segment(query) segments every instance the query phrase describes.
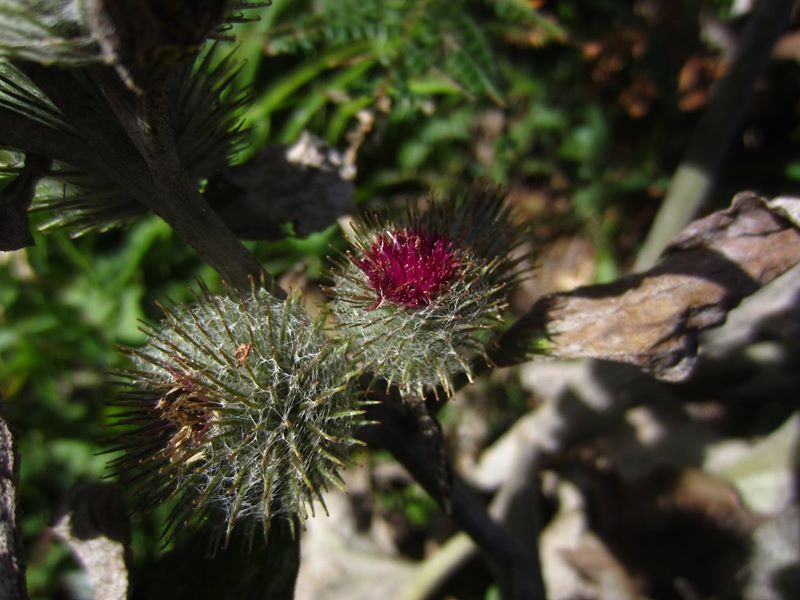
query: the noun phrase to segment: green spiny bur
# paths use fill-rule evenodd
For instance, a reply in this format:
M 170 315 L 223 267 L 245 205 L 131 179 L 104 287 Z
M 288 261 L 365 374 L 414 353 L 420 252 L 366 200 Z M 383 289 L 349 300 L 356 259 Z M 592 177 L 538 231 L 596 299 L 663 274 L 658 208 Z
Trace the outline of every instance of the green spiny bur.
M 280 302 L 261 289 L 239 299 L 213 295 L 205 289 L 193 307 L 164 308 L 166 318 L 159 329 L 147 331 L 149 340 L 142 349 L 127 349 L 136 366 L 123 374 L 130 387 L 121 401 L 126 409 L 120 421 L 128 427 L 118 442 L 124 454 L 112 464 L 122 480 L 131 482 L 139 492 L 139 509 L 149 509 L 171 497 L 178 500 L 169 525 L 171 532 L 188 522 L 208 521 L 220 539 L 227 540 L 235 527 L 243 527 L 251 538 L 260 528 L 266 535 L 271 519 L 284 518 L 292 524 L 312 513 L 315 500 L 324 505 L 321 493 L 330 484 L 339 485 L 337 470 L 346 463 L 354 445 L 353 430 L 363 422 L 360 402 L 349 383 L 356 373 L 349 369 L 345 346 L 324 339 L 321 321 L 310 321 L 296 297 Z

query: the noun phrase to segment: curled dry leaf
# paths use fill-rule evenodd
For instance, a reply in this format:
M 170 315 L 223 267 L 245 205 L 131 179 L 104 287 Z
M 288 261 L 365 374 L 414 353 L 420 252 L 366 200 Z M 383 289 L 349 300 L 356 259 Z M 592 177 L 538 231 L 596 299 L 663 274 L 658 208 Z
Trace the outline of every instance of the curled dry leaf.
M 650 270 L 627 276 L 609 284 L 580 287 L 570 292 L 545 295 L 501 340 L 495 360 L 503 365 L 514 361 L 509 357 L 530 350 L 530 342 L 537 333 L 548 338 L 547 354 L 559 358 L 591 357 L 633 364 L 665 381 L 680 381 L 688 378 L 697 362 L 697 333 L 723 323 L 728 312 L 747 296 L 800 263 L 800 198 L 779 198 L 769 201 L 744 191 L 734 198 L 730 209 L 716 212 L 689 225 L 668 247 L 660 262 Z
M 318 598 L 333 600 L 369 600 L 375 598 L 396 598 L 405 587 L 414 585 L 418 568 L 408 560 L 394 556 L 386 544 L 380 542 L 380 526 L 374 522 L 370 532 L 359 531 L 353 505 L 348 496 L 337 490 L 326 496 L 326 502 L 331 515 L 318 515 L 308 520 L 304 529 L 301 547 L 301 563 L 294 596 L 297 600 L 312 600 Z M 351 483 L 369 486 L 368 480 L 363 483 L 352 481 L 363 474 L 352 472 L 347 475 L 349 493 Z
M 53 529 L 54 533 L 67 545 L 86 570 L 95 597 L 107 600 L 124 600 L 128 593 L 128 570 L 126 565 L 127 549 L 130 539 L 130 523 L 117 485 L 106 483 L 84 483 L 76 486 L 71 490 Z
M 355 175 L 355 167 L 341 153 L 305 132 L 294 145 L 268 145 L 246 163 L 227 168 L 210 178 L 205 193 L 206 199 L 225 222 L 241 239 L 280 239 L 286 235 L 282 226 L 288 223 L 292 225 L 296 234 L 303 237 L 322 230 L 353 210 L 353 185 L 351 180 Z
M 28 219 L 28 210 L 35 193 L 36 186 L 40 178 L 48 172 L 51 166 L 51 159 L 32 154 L 27 154 L 25 160 L 25 164 L 13 181 L 6 186 L 0 193 L 0 251 L 11 251 L 34 245 L 34 240 L 30 231 Z

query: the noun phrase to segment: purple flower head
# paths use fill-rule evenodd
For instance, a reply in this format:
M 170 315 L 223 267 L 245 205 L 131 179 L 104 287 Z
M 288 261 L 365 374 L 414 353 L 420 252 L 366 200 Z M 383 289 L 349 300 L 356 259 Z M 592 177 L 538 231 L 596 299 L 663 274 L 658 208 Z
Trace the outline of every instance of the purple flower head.
M 361 259 L 354 259 L 353 262 L 364 272 L 377 295 L 376 306 L 384 301 L 387 301 L 413 308 L 419 308 L 430 304 L 450 281 L 459 265 L 452 247 L 452 242 L 442 235 L 417 229 L 405 228 L 381 233 Z
M 416 203 L 410 206 L 405 215 L 394 217 L 387 211 L 359 216 L 352 222 L 351 247 L 346 259 L 337 260 L 333 275 L 331 311 L 338 322 L 340 339 L 349 342 L 356 353 L 353 357 L 364 368 L 407 396 L 424 397 L 427 390 L 451 395 L 453 376 L 463 373 L 471 379 L 473 366 L 482 357 L 488 359 L 486 347 L 506 305 L 507 295 L 522 276 L 521 259 L 510 256 L 527 238 L 514 223 L 502 190 L 483 185 L 477 185 L 464 195 L 453 194 L 442 200 L 430 199 L 422 210 Z

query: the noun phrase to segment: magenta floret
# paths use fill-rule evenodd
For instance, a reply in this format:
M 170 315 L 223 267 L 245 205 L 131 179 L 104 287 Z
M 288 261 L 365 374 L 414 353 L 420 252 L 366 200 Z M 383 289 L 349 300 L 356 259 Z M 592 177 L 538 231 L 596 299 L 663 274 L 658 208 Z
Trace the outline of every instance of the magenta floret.
M 458 266 L 458 261 L 453 251 L 451 241 L 439 234 L 412 229 L 401 229 L 382 233 L 362 258 L 353 261 L 365 273 L 372 287 L 377 293 L 376 305 L 387 301 L 413 308 L 417 308 L 429 305 L 446 286 L 454 275 Z

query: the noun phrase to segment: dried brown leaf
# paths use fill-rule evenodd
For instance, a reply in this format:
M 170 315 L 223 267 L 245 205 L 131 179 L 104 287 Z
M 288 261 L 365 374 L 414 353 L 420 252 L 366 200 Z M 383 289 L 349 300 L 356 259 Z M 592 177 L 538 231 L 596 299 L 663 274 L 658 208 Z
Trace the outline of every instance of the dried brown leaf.
M 0 251 L 11 251 L 34 245 L 34 240 L 30 231 L 28 219 L 28 210 L 35 193 L 36 186 L 39 179 L 47 173 L 51 166 L 51 160 L 34 154 L 27 154 L 25 161 L 25 165 L 13 181 L 6 186 L 0 193 Z
M 290 146 L 268 145 L 246 163 L 230 167 L 209 179 L 205 196 L 214 209 L 237 236 L 243 239 L 280 239 L 286 235 L 281 226 L 291 223 L 297 236 L 303 237 L 322 230 L 353 210 L 353 186 L 349 179 L 355 176 L 354 167 L 340 153 L 305 132 L 296 143 Z
M 518 353 L 523 338 L 530 342 L 533 331 L 543 333 L 549 340 L 548 355 L 559 358 L 591 357 L 633 364 L 663 380 L 678 381 L 687 379 L 696 364 L 697 336 L 700 331 L 723 324 L 728 312 L 743 299 L 800 262 L 799 198 L 779 198 L 769 202 L 751 193 L 741 193 L 734 198 L 731 208 L 716 212 L 691 224 L 670 244 L 660 262 L 649 271 L 624 277 L 612 283 L 578 288 L 570 292 L 546 295 L 501 340 L 499 353 Z M 498 356 L 498 362 L 509 362 Z
M 120 490 L 115 484 L 101 483 L 87 483 L 77 485 L 71 490 L 53 531 L 70 549 L 85 568 L 93 589 L 94 597 L 109 600 L 123 600 L 127 597 L 129 585 L 126 561 L 130 536 L 130 522 L 124 507 Z

